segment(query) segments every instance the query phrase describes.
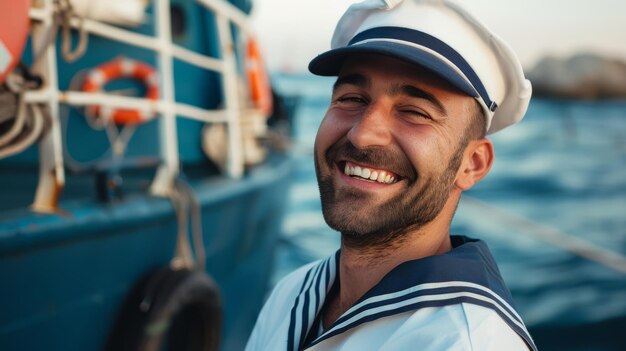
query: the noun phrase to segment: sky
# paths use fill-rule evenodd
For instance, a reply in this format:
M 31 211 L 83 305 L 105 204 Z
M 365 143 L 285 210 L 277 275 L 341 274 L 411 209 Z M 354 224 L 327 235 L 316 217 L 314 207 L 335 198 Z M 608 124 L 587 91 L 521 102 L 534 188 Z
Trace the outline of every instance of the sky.
M 626 60 L 626 1 L 620 0 L 520 0 L 516 1 L 504 0 L 455 0 L 479 18 L 493 31 L 508 42 L 517 54 L 525 68 L 530 68 L 543 56 L 567 57 L 577 52 L 595 52 L 611 57 Z M 256 29 L 264 54 L 265 60 L 270 70 L 304 71 L 311 58 L 328 49 L 335 24 L 348 6 L 355 1 L 339 0 L 255 0 L 253 12 L 253 25 Z

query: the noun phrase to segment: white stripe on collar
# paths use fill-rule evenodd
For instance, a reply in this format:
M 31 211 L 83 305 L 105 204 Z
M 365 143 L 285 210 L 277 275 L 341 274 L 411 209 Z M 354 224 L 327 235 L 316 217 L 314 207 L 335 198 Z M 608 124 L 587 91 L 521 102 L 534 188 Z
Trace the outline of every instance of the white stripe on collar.
M 506 310 L 507 312 L 512 313 L 511 320 L 519 322 L 523 327 L 523 323 L 522 319 L 512 306 L 504 299 L 490 289 L 481 285 L 475 283 L 464 281 L 449 281 L 445 282 L 426 283 L 411 287 L 404 290 L 388 294 L 374 296 L 363 301 L 353 306 L 343 314 L 346 315 L 353 313 L 357 310 L 361 309 L 368 305 L 387 300 L 400 298 L 414 292 L 422 290 L 427 290 L 443 288 L 447 288 L 464 287 L 477 289 L 484 292 L 499 302 Z
M 300 350 L 303 345 L 307 333 L 322 307 L 326 294 L 333 284 L 336 277 L 338 253 L 322 261 L 310 268 L 306 275 L 299 294 L 296 299 L 292 308 L 290 325 L 288 333 L 288 350 Z
M 317 339 L 312 344 L 318 343 L 322 339 L 326 339 L 330 335 L 334 335 L 343 330 L 362 324 L 364 320 L 370 321 L 374 319 L 380 318 L 402 312 L 408 307 L 416 307 L 410 309 L 417 309 L 421 303 L 425 305 L 429 302 L 440 302 L 444 305 L 452 303 L 458 303 L 455 301 L 461 298 L 466 298 L 471 301 L 478 302 L 482 301 L 486 303 L 505 317 L 527 335 L 530 340 L 532 340 L 523 323 L 517 320 L 504 308 L 494 300 L 481 294 L 463 291 L 451 293 L 441 293 L 423 294 L 396 302 L 365 309 L 357 314 L 333 326 Z

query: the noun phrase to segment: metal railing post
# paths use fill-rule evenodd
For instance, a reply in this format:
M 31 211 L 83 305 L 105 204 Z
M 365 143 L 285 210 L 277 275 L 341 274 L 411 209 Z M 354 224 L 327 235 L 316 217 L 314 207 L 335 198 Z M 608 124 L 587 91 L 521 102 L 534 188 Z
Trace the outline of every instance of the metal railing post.
M 45 85 L 41 90 L 45 90 L 47 98 L 45 102 L 47 106 L 50 119 L 50 128 L 39 143 L 40 173 L 35 198 L 31 208 L 36 212 L 54 212 L 57 208 L 59 197 L 65 183 L 61 129 L 59 121 L 58 83 L 56 55 L 56 48 L 54 44 L 47 46 L 41 58 L 33 69 L 34 73 L 46 77 Z M 46 44 L 46 34 L 53 30 L 53 17 L 54 5 L 52 0 L 43 0 L 42 9 L 46 15 L 41 23 L 33 23 L 32 36 L 34 57 Z
M 161 155 L 163 159 L 163 163 L 159 168 L 151 187 L 151 192 L 156 195 L 166 196 L 171 192 L 175 179 L 179 172 L 179 160 L 176 121 L 176 115 L 173 107 L 174 102 L 173 77 L 173 64 L 171 34 L 170 25 L 170 9 L 168 0 L 156 0 L 157 33 L 158 43 L 158 48 L 157 52 L 162 94 L 162 100 L 165 101 L 165 109 L 159 120 L 160 144 Z
M 237 79 L 227 79 L 227 77 L 237 77 L 237 70 L 234 44 L 232 40 L 232 34 L 229 20 L 222 13 L 217 13 L 217 25 L 221 51 L 224 62 L 224 69 L 222 82 L 224 95 L 224 101 L 227 117 L 228 149 L 228 155 L 226 165 L 227 174 L 232 178 L 239 178 L 243 175 L 244 165 L 243 146 L 241 132 L 241 126 L 239 118 L 240 111 L 238 94 Z

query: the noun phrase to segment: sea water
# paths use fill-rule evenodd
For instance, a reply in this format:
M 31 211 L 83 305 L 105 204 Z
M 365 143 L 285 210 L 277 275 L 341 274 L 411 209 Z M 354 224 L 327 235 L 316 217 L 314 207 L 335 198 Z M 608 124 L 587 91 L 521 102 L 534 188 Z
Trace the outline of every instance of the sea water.
M 606 265 L 607 257 L 626 258 L 626 101 L 592 102 L 533 99 L 524 120 L 518 125 L 490 136 L 495 146 L 496 160 L 489 175 L 464 195 L 452 225 L 452 233 L 484 239 L 492 250 L 504 278 L 512 292 L 516 305 L 541 350 L 626 350 L 626 274 Z M 297 167 L 289 195 L 288 213 L 283 225 L 283 235 L 277 258 L 273 283 L 302 264 L 327 256 L 336 251 L 339 245 L 339 234 L 326 226 L 322 216 L 312 154 L 315 135 L 328 105 L 333 80 L 306 75 L 274 75 L 274 84 L 279 92 L 299 99 L 294 122 L 294 156 L 297 160 Z

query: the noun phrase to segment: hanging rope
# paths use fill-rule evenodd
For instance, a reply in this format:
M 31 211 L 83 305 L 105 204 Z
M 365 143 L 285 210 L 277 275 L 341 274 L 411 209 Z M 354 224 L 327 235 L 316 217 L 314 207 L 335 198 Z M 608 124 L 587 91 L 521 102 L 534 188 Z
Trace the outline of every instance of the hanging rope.
M 191 247 L 188 236 L 188 230 L 189 210 L 187 202 L 177 189 L 175 187 L 171 192 L 169 196 L 176 214 L 178 230 L 177 231 L 177 237 L 174 257 L 171 261 L 170 266 L 174 269 L 183 269 L 181 268 L 193 269 L 194 265 L 194 259 L 192 255 Z
M 58 32 L 60 26 L 61 28 L 62 41 L 61 46 L 62 56 L 65 61 L 69 63 L 73 62 L 82 56 L 86 50 L 88 45 L 88 33 L 84 28 L 84 19 L 75 12 L 70 1 L 71 0 L 54 0 L 53 24 L 51 30 L 47 32 L 41 45 L 34 56 L 32 67 L 36 66 L 42 58 L 48 48 L 56 39 Z M 76 48 L 72 50 L 72 41 L 71 32 L 73 20 L 77 21 L 78 41 Z
M 200 270 L 205 270 L 206 254 L 204 248 L 201 211 L 201 206 L 191 186 L 186 182 L 179 178 L 178 177 L 175 187 L 189 205 L 191 209 L 190 216 L 191 214 L 191 225 L 192 237 L 196 262 L 196 268 Z
M 33 77 L 24 65 L 20 64 L 16 70 L 10 73 L 7 77 L 4 85 L 0 89 L 3 96 L 2 117 L 0 120 L 0 159 L 18 154 L 28 148 L 40 138 L 50 124 L 49 116 L 45 114 L 40 106 L 33 104 L 26 104 L 24 96 L 26 90 L 38 88 L 41 84 L 41 80 Z
M 83 55 L 88 45 L 88 34 L 84 27 L 84 20 L 81 16 L 77 15 L 72 6 L 70 0 L 55 0 L 55 22 L 61 26 L 62 30 L 62 54 L 65 61 L 71 63 Z M 78 24 L 77 28 L 79 36 L 78 44 L 74 50 L 72 50 L 71 23 L 73 19 L 77 20 Z
M 177 179 L 169 197 L 173 205 L 176 214 L 178 226 L 175 255 L 171 262 L 170 266 L 175 269 L 185 268 L 203 271 L 205 268 L 206 256 L 203 239 L 201 217 L 201 207 L 191 187 L 181 179 Z M 193 245 L 193 255 L 192 253 L 191 244 L 189 240 L 189 220 L 191 220 L 191 226 Z

